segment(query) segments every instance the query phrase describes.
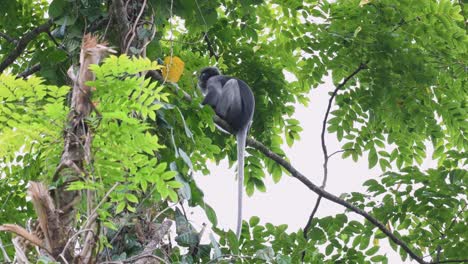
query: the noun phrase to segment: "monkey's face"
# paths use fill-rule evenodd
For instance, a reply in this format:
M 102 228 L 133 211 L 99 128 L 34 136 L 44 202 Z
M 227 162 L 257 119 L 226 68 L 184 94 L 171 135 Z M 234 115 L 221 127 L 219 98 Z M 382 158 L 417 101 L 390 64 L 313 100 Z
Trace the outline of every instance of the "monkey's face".
M 220 74 L 219 70 L 215 67 L 204 67 L 200 72 L 200 74 L 198 78 L 198 86 L 201 90 L 203 94 L 206 94 L 206 85 L 209 78 L 216 75 L 220 75 Z
M 219 70 L 215 67 L 205 67 L 200 71 L 199 80 L 200 81 L 202 82 L 206 82 L 209 78 L 216 75 L 220 75 L 220 74 Z

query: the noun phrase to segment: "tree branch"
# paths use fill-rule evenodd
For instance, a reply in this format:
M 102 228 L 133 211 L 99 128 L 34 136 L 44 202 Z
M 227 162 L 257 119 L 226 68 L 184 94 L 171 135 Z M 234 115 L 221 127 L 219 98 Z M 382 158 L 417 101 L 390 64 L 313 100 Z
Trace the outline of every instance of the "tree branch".
M 41 66 L 39 63 L 32 66 L 33 67 L 28 68 L 24 71 L 16 76 L 17 80 L 19 78 L 23 78 L 23 79 L 41 70 Z
M 327 126 L 328 119 L 333 102 L 339 90 L 344 87 L 351 78 L 352 78 L 362 70 L 367 68 L 366 64 L 361 63 L 358 68 L 354 71 L 341 82 L 335 89 L 329 99 L 329 100 L 326 112 L 322 123 L 321 140 L 322 149 L 324 160 L 323 168 L 324 170 L 324 176 L 321 188 L 325 188 L 327 180 L 328 174 L 328 162 L 329 158 L 325 141 L 326 126 Z
M 290 163 L 280 156 L 272 151 L 260 142 L 249 137 L 247 140 L 247 145 L 256 149 L 266 156 L 279 164 L 288 171 L 291 175 L 293 177 L 300 181 L 312 191 L 326 199 L 335 203 L 341 205 L 355 213 L 359 214 L 379 229 L 396 244 L 400 246 L 405 251 L 418 263 L 427 264 L 428 262 L 424 261 L 421 256 L 418 256 L 414 251 L 410 249 L 408 245 L 396 236 L 375 218 L 365 211 L 332 194 L 326 191 L 313 183 L 290 164 Z M 232 128 L 227 124 L 228 123 L 217 116 L 214 116 L 213 119 L 215 123 L 223 129 L 229 132 L 232 132 Z
M 314 184 L 302 174 L 298 171 L 288 162 L 277 154 L 273 152 L 261 143 L 251 138 L 247 138 L 247 145 L 253 147 L 263 153 L 264 155 L 273 160 L 285 168 L 293 177 L 297 179 L 305 185 L 312 191 L 326 199 L 335 203 L 341 205 L 350 210 L 362 216 L 375 226 L 381 230 L 385 234 L 395 243 L 405 250 L 411 257 L 419 263 L 427 263 L 419 256 L 415 252 L 411 250 L 407 244 L 397 237 L 380 222 L 375 218 L 365 211 L 328 192 L 324 190 L 318 186 Z
M 322 183 L 321 188 L 324 189 L 326 185 L 328 177 L 328 164 L 329 158 L 337 152 L 336 152 L 328 156 L 328 152 L 325 140 L 325 135 L 328 119 L 331 109 L 334 100 L 339 90 L 345 86 L 347 82 L 362 70 L 368 67 L 365 64 L 361 63 L 358 68 L 354 71 L 341 82 L 334 90 L 332 94 L 329 99 L 328 104 L 322 124 L 321 137 L 321 143 L 324 161 L 323 166 L 323 179 Z M 317 199 L 313 210 L 304 229 L 303 235 L 306 240 L 308 237 L 308 233 L 312 223 L 312 220 L 315 216 L 316 212 L 317 212 L 323 196 L 319 196 Z M 305 256 L 305 251 L 303 251 L 302 256 L 302 262 Z
M 41 33 L 46 32 L 48 32 L 49 29 L 53 24 L 52 18 L 45 23 L 24 34 L 17 42 L 15 49 L 10 52 L 0 64 L 0 74 L 17 59 L 22 53 L 30 42 L 35 38 Z
M 291 175 L 293 177 L 300 181 L 312 191 L 324 198 L 337 204 L 341 205 L 355 213 L 356 213 L 362 216 L 379 229 L 390 239 L 396 244 L 398 245 L 414 259 L 419 263 L 428 264 L 428 262 L 424 261 L 422 257 L 417 255 L 414 251 L 410 249 L 408 245 L 396 236 L 374 217 L 365 211 L 330 193 L 321 188 L 313 183 L 296 169 L 287 161 L 283 158 L 258 141 L 248 136 L 246 144 L 249 146 L 254 148 L 259 151 L 267 157 L 276 162 L 288 171 Z M 224 130 L 229 132 L 232 134 L 233 131 L 229 124 L 217 115 L 213 116 L 213 121 Z M 347 78 L 341 83 L 345 83 L 362 69 L 358 70 Z M 184 96 L 185 99 L 190 102 L 192 99 L 188 94 L 188 98 Z
M 353 151 L 356 149 L 350 148 L 348 149 L 346 149 L 338 150 L 334 152 L 328 156 L 329 159 L 335 155 L 339 153 L 342 153 L 348 151 Z
M 313 218 L 314 218 L 320 204 L 322 198 L 323 197 L 319 195 L 316 201 L 316 203 L 307 222 L 305 228 L 304 226 L 303 237 L 307 240 L 308 238 L 308 233 L 312 223 Z M 302 253 L 302 261 L 304 261 L 305 253 L 305 249 Z
M 4 38 L 4 39 L 13 44 L 16 44 L 17 40 L 14 38 L 2 32 L 0 32 L 0 37 Z
M 29 232 L 25 229 L 15 224 L 3 224 L 5 225 L 0 225 L 0 231 L 4 231 L 13 233 L 20 237 L 21 237 L 42 249 L 45 249 L 49 254 L 51 250 L 51 249 L 47 247 L 43 241 L 38 237 L 36 235 Z
M 204 34 L 203 38 L 207 45 L 207 47 L 210 53 L 210 57 L 213 56 L 214 56 L 217 62 L 219 60 L 219 56 L 215 51 L 212 43 L 208 36 L 208 33 L 206 32 L 204 32 Z

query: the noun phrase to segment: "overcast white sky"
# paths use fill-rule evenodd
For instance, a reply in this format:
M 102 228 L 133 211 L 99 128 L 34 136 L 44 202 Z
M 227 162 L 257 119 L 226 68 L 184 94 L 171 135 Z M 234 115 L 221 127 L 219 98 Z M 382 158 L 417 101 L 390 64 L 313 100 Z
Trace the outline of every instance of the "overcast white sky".
M 263 224 L 269 222 L 276 225 L 283 224 L 288 224 L 290 232 L 304 227 L 315 204 L 317 196 L 295 178 L 284 176 L 279 183 L 274 184 L 270 175 L 266 176 L 265 182 L 267 189 L 266 194 L 256 191 L 252 197 L 244 198 L 244 220 L 254 216 L 259 216 Z M 290 148 L 285 145 L 284 149 L 293 166 L 319 186 L 322 180 L 322 169 L 323 159 L 320 140 L 321 125 L 329 97 L 328 92 L 332 91 L 333 87 L 329 77 L 324 84 L 310 92 L 310 103 L 308 107 L 297 105 L 295 117 L 300 121 L 303 128 L 301 139 Z M 219 226 L 224 229 L 235 229 L 236 219 L 236 193 L 235 168 L 228 168 L 228 162 L 222 162 L 218 165 L 210 163 L 211 175 L 205 176 L 199 174 L 195 176 L 198 185 L 204 192 L 206 202 L 214 208 L 218 217 Z M 351 158 L 343 160 L 339 154 L 332 157 L 329 162 L 329 175 L 326 189 L 336 195 L 347 192 L 364 192 L 365 188 L 361 184 L 368 179 L 377 177 L 382 173 L 378 166 L 368 170 L 367 156 L 365 155 L 357 162 L 353 162 Z M 344 207 L 323 199 L 317 214 L 320 217 L 344 212 Z M 398 255 L 382 239 L 380 243 L 383 247 L 379 253 L 388 255 L 389 263 L 403 263 Z M 198 229 L 204 223 L 210 224 L 201 210 L 191 209 L 192 214 L 188 217 Z M 329 154 L 341 148 L 335 134 L 329 134 L 326 138 Z M 363 221 L 363 218 L 353 213 L 348 213 L 349 218 Z M 408 261 L 404 263 L 414 263 Z

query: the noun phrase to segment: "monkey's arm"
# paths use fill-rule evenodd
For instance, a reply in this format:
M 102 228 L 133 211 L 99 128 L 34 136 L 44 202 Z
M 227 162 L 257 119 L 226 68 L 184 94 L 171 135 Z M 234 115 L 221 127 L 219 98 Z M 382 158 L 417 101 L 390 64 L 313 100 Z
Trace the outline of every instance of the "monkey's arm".
M 219 96 L 215 89 L 210 89 L 209 91 L 204 98 L 202 105 L 206 105 L 207 104 L 215 108 L 218 103 L 219 97 Z
M 216 112 L 221 116 L 227 118 L 228 123 L 234 125 L 232 121 L 239 119 L 242 109 L 242 104 L 239 85 L 237 79 L 231 79 L 226 82 L 222 89 L 222 93 L 219 99 L 219 101 L 216 107 Z

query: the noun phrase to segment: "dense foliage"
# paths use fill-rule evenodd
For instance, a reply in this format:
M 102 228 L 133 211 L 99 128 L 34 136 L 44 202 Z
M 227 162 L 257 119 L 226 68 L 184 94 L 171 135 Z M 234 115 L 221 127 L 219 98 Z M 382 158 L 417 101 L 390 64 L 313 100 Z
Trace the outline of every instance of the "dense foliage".
M 124 55 L 107 57 L 102 65 L 92 65 L 96 80 L 87 84 L 96 88 L 91 97 L 97 109 L 87 120 L 94 135 L 92 163 L 86 166 L 90 176 L 67 186 L 68 190 L 95 190 L 97 198 L 92 208 L 83 200 L 77 207 L 75 230 L 82 230 L 91 209 L 97 208 L 100 222 L 98 260 L 129 260 L 144 250 L 151 239 L 149 234 L 168 218 L 175 223 L 177 233 L 150 253 L 169 263 L 226 263 L 230 260 L 240 263 L 360 263 L 389 262 L 378 240 L 387 240 L 405 261 L 409 252 L 398 245 L 371 222 L 348 220 L 349 211 L 333 216 L 312 219 L 308 233 L 305 237 L 302 230 L 286 232 L 287 225 L 274 226 L 254 217 L 244 222 L 241 239 L 237 240 L 233 232 L 218 229 L 216 212 L 203 200 L 203 193 L 192 176 L 194 172 L 209 174 L 207 160 L 236 162 L 235 139 L 216 129 L 211 108 L 202 107 L 194 73 L 202 67 L 216 63 L 224 73 L 242 78 L 252 87 L 256 100 L 255 120 L 250 135 L 286 160 L 282 148 L 285 143 L 290 146 L 300 140 L 301 123 L 292 117 L 297 104 L 307 105 L 310 89 L 320 89 L 325 76 L 331 75 L 336 88 L 335 107 L 326 128 L 342 142 L 342 157 L 357 161 L 367 152 L 369 167 L 379 166 L 385 172 L 379 179 L 366 181 L 367 192 L 342 194 L 343 201 L 366 211 L 426 262 L 468 259 L 467 170 L 467 52 L 468 42 L 464 1 L 436 0 L 345 0 L 329 1 L 196 0 L 100 1 L 96 0 L 10 1 L 0 1 L 0 210 L 0 224 L 13 223 L 24 226 L 37 215 L 26 198 L 28 181 L 46 182 L 52 192 L 64 180 L 52 181 L 63 147 L 63 136 L 69 111 L 70 84 L 66 72 L 70 65 L 79 63 L 80 44 L 85 31 L 100 35 Z M 264 179 L 271 176 L 276 183 L 290 170 L 255 147 L 248 147 L 245 174 L 245 188 L 248 195 L 266 191 Z M 160 70 L 162 59 L 167 56 L 178 56 L 185 64 L 184 73 L 176 85 L 144 74 Z M 182 210 L 184 205 L 202 207 L 213 226 L 213 232 L 195 228 Z M 0 233 L 6 252 L 11 258 L 15 251 L 9 233 Z M 438 160 L 438 167 L 425 170 L 420 167 L 425 158 Z M 27 35 L 43 23 L 49 26 L 37 34 Z M 298 79 L 289 83 L 285 79 L 285 70 Z M 126 8 L 127 18 L 119 16 L 119 6 Z M 200 234 L 212 243 L 200 244 Z M 39 258 L 31 253 L 30 260 Z M 53 260 L 42 256 L 44 262 Z

